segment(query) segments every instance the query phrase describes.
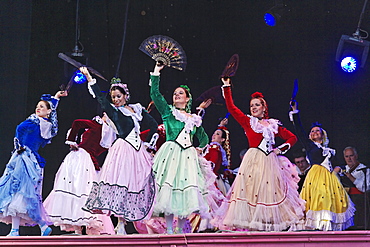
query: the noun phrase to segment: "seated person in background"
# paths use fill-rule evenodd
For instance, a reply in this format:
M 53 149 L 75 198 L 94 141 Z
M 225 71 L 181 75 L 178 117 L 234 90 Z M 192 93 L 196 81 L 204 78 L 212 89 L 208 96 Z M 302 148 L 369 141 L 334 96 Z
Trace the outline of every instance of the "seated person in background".
M 307 174 L 311 167 L 306 158 L 306 156 L 305 152 L 301 151 L 294 154 L 294 163 L 296 166 L 297 171 L 300 178 L 300 180 L 298 183 L 298 192 L 301 192 L 302 187 Z
M 343 167 L 336 167 L 334 170 L 339 176 L 341 182 L 343 186 L 347 191 L 350 197 L 356 206 L 356 211 L 354 219 L 354 226 L 348 229 L 363 230 L 370 227 L 370 205 L 369 201 L 370 181 L 370 168 L 363 164 L 358 161 L 358 155 L 356 149 L 353 147 L 346 147 L 343 151 L 344 158 L 346 165 Z M 366 190 L 368 194 L 367 198 L 364 193 Z M 367 200 L 367 206 L 364 205 Z M 367 212 L 364 210 L 367 209 Z

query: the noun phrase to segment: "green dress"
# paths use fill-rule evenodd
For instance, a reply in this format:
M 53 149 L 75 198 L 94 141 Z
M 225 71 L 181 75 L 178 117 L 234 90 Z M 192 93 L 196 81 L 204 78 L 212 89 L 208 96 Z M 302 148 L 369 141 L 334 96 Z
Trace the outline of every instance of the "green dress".
M 193 136 L 197 137 L 202 148 L 208 144 L 208 137 L 201 125 L 202 121 L 200 117 L 194 114 L 190 115 L 185 115 L 172 106 L 168 105 L 166 101 L 159 91 L 159 76 L 150 75 L 152 84 L 150 94 L 153 101 L 161 115 L 166 132 L 166 141 L 155 155 L 153 168 L 158 189 L 155 206 L 153 212 L 154 216 L 163 214 L 168 215 L 173 214 L 180 218 L 186 218 L 192 213 L 198 213 L 202 216 L 208 218 L 209 216 L 209 207 L 206 200 L 207 195 L 206 182 L 201 170 L 200 163 L 201 162 L 197 152 L 193 145 Z

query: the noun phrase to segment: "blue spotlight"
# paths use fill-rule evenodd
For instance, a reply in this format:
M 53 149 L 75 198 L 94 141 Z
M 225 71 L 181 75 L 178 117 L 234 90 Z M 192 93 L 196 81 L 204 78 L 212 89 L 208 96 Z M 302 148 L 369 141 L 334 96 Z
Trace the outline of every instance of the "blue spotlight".
M 264 19 L 265 23 L 269 26 L 276 26 L 276 23 L 277 21 L 274 15 L 270 13 L 265 13 L 264 15 Z
M 73 77 L 73 81 L 78 84 L 82 84 L 86 82 L 87 80 L 86 76 L 83 74 L 78 70 L 74 73 Z
M 342 59 L 341 63 L 341 67 L 343 70 L 344 71 L 348 73 L 351 73 L 355 71 L 357 67 L 357 60 L 353 57 L 346 57 Z
M 267 25 L 273 27 L 277 25 L 280 21 L 283 16 L 287 16 L 285 15 L 290 12 L 290 10 L 288 6 L 283 3 L 283 0 L 275 0 L 275 5 L 265 12 L 264 16 L 264 20 L 266 24 Z

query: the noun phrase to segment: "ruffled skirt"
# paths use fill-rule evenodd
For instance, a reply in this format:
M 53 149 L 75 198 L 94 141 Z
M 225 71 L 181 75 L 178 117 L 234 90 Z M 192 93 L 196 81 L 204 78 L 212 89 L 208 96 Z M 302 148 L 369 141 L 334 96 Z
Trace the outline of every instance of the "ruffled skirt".
M 12 217 L 16 216 L 21 218 L 20 225 L 24 225 L 31 226 L 36 225 L 51 224 L 50 220 L 47 215 L 44 207 L 42 203 L 42 198 L 41 194 L 43 177 L 43 168 L 40 167 L 35 156 L 27 146 L 26 150 L 20 154 L 16 152 L 13 153 L 6 167 L 3 175 L 0 179 L 0 221 L 8 224 L 12 222 Z
M 45 208 L 55 226 L 60 226 L 61 230 L 68 231 L 74 231 L 77 227 L 86 226 L 90 231 L 98 234 L 108 232 L 103 228 L 113 229 L 113 225 L 110 220 L 104 221 L 110 225 L 104 226 L 102 217 L 110 218 L 108 216 L 92 214 L 82 209 L 91 190 L 93 182 L 98 180 L 98 174 L 95 168 L 89 153 L 82 148 L 80 148 L 76 151 L 72 151 L 66 156 L 55 177 L 54 186 L 51 192 L 44 202 Z
M 267 155 L 258 149 L 254 148 L 250 148 L 245 155 L 240 166 L 237 176 L 227 196 L 227 201 L 223 203 L 217 213 L 216 218 L 210 222 L 222 229 L 241 230 L 282 231 L 299 222 L 304 216 L 304 206 L 305 202 L 299 197 L 297 190 L 297 182 L 299 179 L 294 167 L 286 157 L 282 156 L 278 156 L 273 153 Z
M 150 217 L 155 197 L 155 188 L 154 175 L 152 171 L 152 155 L 146 151 L 143 144 L 137 152 L 130 144 L 119 137 L 109 150 L 101 171 L 99 181 L 94 181 L 90 194 L 83 209 L 93 213 L 104 213 L 109 215 L 112 213 L 118 217 L 122 217 L 128 221 L 135 221 L 145 219 Z
M 161 147 L 155 156 L 153 168 L 155 175 L 158 191 L 153 213 L 156 216 L 165 214 L 166 215 L 172 214 L 180 218 L 186 218 L 193 213 L 197 213 L 206 218 L 210 218 L 209 207 L 207 201 L 208 191 L 206 181 L 202 171 L 200 161 L 196 149 L 192 147 L 183 150 L 177 143 L 170 141 L 166 141 Z
M 344 230 L 353 225 L 353 218 L 355 210 L 355 207 L 336 175 L 330 172 L 324 167 L 320 165 L 313 165 L 307 175 L 300 195 L 306 202 L 306 216 L 305 227 L 308 229 L 317 229 L 327 231 L 331 230 L 336 231 Z

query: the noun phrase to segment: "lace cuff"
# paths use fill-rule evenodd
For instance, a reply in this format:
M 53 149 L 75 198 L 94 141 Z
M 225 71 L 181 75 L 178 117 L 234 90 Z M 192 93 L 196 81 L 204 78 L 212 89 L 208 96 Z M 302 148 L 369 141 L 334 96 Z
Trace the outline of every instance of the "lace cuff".
M 159 137 L 159 134 L 158 133 L 154 133 L 149 143 L 148 144 L 148 148 L 155 150 L 156 148 L 156 143 Z
M 281 154 L 285 154 L 291 147 L 292 146 L 288 143 L 284 143 L 282 144 L 277 147 L 281 152 Z
M 71 145 L 75 146 L 79 145 L 75 142 L 67 140 L 68 141 L 65 141 L 66 146 L 67 145 Z
M 199 116 L 203 119 L 205 115 L 206 112 L 204 108 L 198 107 L 195 109 L 198 111 L 197 114 Z
M 88 90 L 90 94 L 91 94 L 93 98 L 96 98 L 96 96 L 91 87 L 92 85 L 96 84 L 96 79 L 94 78 L 93 77 L 92 81 L 88 82 Z
M 299 113 L 299 110 L 293 110 L 295 111 L 290 111 L 289 114 L 289 118 L 292 123 L 293 121 L 293 114 L 295 114 Z

